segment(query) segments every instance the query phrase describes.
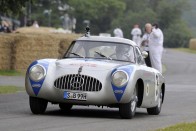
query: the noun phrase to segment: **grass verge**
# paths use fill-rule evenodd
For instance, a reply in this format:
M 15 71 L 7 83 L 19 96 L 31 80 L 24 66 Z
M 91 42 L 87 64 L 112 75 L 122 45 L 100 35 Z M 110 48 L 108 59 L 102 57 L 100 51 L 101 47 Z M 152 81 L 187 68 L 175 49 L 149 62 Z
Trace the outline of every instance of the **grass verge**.
M 175 50 L 186 52 L 194 54 L 196 54 L 196 50 L 194 50 L 187 48 L 175 48 Z
M 23 73 L 13 70 L 0 70 L 0 75 L 7 76 L 18 76 L 25 75 Z
M 157 131 L 195 131 L 196 129 L 196 122 L 191 122 L 193 123 L 182 123 L 172 126 L 161 129 L 154 130 Z
M 24 91 L 24 88 L 20 87 L 12 86 L 0 86 L 0 94 L 6 94 L 11 93 L 15 93 L 19 91 Z

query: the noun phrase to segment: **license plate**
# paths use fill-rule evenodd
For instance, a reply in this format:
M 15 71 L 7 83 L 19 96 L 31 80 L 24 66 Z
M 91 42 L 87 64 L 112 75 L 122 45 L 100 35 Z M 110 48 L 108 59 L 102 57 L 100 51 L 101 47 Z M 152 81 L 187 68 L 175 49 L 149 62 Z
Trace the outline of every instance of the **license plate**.
M 64 99 L 76 100 L 80 100 L 85 101 L 87 100 L 87 94 L 85 93 L 73 92 L 69 92 L 65 91 L 64 94 Z

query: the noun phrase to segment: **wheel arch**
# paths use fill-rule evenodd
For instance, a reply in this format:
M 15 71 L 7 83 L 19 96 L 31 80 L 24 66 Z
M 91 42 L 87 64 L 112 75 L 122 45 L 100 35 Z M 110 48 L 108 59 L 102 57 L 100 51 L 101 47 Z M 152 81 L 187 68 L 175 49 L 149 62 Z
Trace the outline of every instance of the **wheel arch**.
M 138 98 L 137 107 L 140 107 L 142 104 L 144 92 L 144 83 L 142 79 L 140 79 L 142 78 L 138 79 L 136 83 L 137 87 L 138 92 L 137 90 L 138 95 L 137 93 Z
M 163 104 L 165 93 L 165 83 L 163 83 L 161 87 L 162 93 L 163 94 L 162 97 L 162 102 Z

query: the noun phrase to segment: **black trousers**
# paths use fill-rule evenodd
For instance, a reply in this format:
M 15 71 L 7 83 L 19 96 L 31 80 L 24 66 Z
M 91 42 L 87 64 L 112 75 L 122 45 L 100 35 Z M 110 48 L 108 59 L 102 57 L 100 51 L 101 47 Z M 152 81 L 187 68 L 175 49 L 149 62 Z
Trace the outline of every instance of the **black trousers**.
M 148 67 L 152 67 L 150 59 L 150 55 L 149 51 L 145 51 L 149 54 L 148 55 L 145 59 L 145 62 Z

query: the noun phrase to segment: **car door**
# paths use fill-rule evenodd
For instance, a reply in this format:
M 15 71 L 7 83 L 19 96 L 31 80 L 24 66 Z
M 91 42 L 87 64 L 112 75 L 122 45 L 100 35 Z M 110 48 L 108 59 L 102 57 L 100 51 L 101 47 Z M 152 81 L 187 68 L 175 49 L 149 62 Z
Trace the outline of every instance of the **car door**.
M 155 74 L 152 68 L 146 66 L 144 59 L 140 50 L 139 47 L 136 47 L 135 49 L 137 65 L 138 65 L 138 70 L 140 71 L 138 71 L 140 76 L 139 76 L 143 81 L 144 86 L 144 90 L 142 106 L 149 106 L 150 103 L 154 102 L 155 96 Z

